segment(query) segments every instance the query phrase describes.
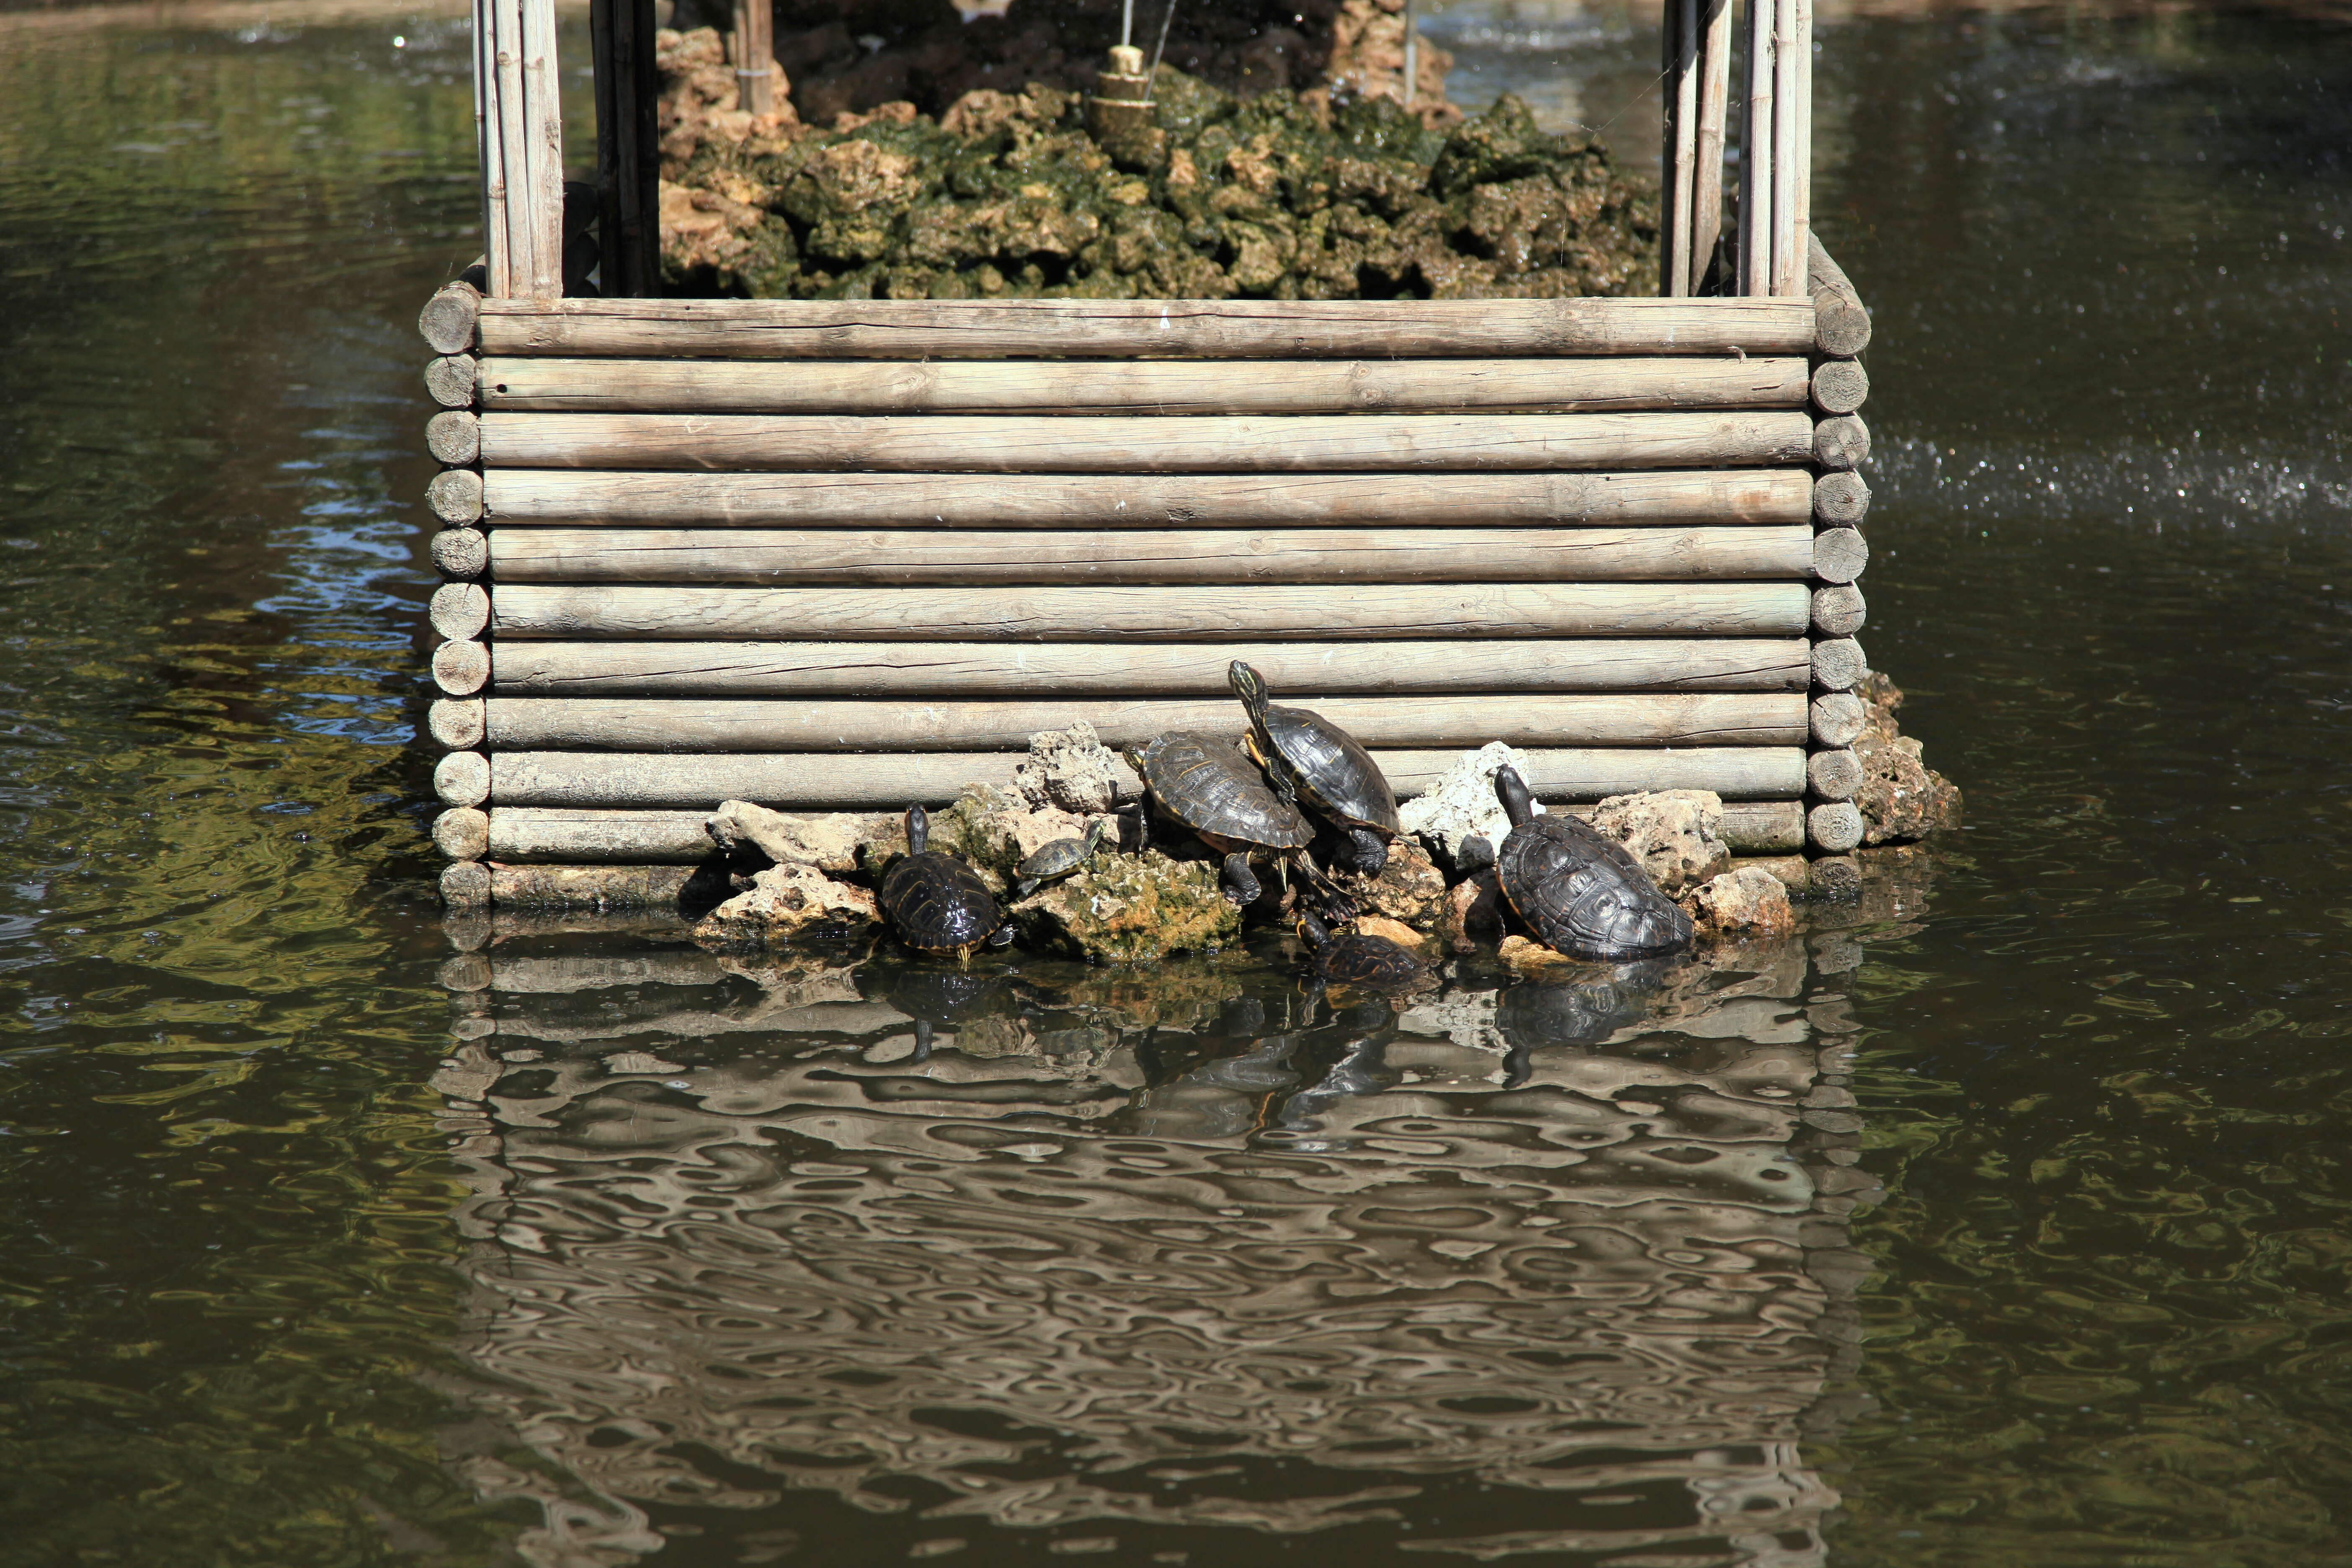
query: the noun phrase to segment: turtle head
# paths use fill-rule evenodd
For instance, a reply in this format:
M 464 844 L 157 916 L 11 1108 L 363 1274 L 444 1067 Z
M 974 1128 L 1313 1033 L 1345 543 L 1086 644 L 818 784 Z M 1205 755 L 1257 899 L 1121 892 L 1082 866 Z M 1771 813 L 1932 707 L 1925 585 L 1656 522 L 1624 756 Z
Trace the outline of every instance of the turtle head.
M 1097 817 L 1090 824 L 1084 839 L 1081 858 L 1089 858 L 1096 853 L 1105 837 L 1107 818 Z
M 1497 796 L 1514 827 L 1528 824 L 1534 816 L 1530 795 L 1528 788 L 1516 768 L 1507 763 L 1498 769 L 1495 779 Z
M 1296 928 L 1299 935 L 1313 949 L 1318 952 L 1331 942 L 1330 931 L 1310 912 L 1300 910 L 1297 915 Z
M 928 817 L 923 808 L 918 804 L 909 806 L 905 817 L 905 826 L 909 854 L 921 854 L 926 850 L 928 840 Z
M 1228 671 L 1229 684 L 1251 717 L 1254 725 L 1262 725 L 1268 697 L 1266 687 L 1261 676 L 1246 662 L 1236 658 L 1230 663 Z

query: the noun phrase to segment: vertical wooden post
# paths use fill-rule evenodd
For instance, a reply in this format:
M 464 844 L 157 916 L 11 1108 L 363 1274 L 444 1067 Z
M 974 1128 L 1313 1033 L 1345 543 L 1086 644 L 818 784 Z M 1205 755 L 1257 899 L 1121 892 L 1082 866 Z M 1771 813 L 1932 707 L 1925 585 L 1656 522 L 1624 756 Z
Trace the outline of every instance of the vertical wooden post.
M 591 0 L 591 30 L 594 51 L 602 292 L 608 297 L 651 297 L 659 293 L 658 226 L 658 89 L 655 60 L 653 0 Z
M 1787 293 L 1797 298 L 1808 294 L 1811 243 L 1810 208 L 1811 195 L 1813 107 L 1812 80 L 1812 37 L 1813 0 L 1795 0 L 1795 33 L 1792 44 L 1798 64 L 1795 80 L 1796 101 L 1794 120 L 1796 146 L 1792 160 L 1794 184 Z
M 773 110 L 775 66 L 772 55 L 772 13 L 770 0 L 735 0 L 733 11 L 735 68 L 740 89 L 739 107 L 754 115 L 766 115 Z
M 1698 115 L 1693 199 L 1691 292 L 1699 292 L 1717 250 L 1722 226 L 1723 180 L 1732 42 L 1732 0 L 1703 0 L 1704 21 L 1699 47 L 1698 81 Z
M 1799 159 L 1805 142 L 1799 124 L 1808 110 L 1801 91 L 1800 63 L 1809 48 L 1810 14 L 1802 0 L 1772 0 L 1773 21 L 1772 190 L 1770 207 L 1770 294 L 1778 298 L 1804 297 L 1808 254 L 1803 246 L 1799 204 L 1802 184 Z
M 1749 0 L 1749 41 L 1746 124 L 1742 144 L 1739 293 L 1752 297 L 1771 293 L 1774 96 L 1773 21 L 1777 0 Z
M 1404 0 L 1402 14 L 1403 26 L 1401 101 L 1409 110 L 1415 102 L 1417 89 L 1418 46 L 1416 27 L 1417 21 L 1415 0 Z
M 1667 184 L 1672 213 L 1667 230 L 1673 238 L 1664 281 L 1665 293 L 1677 298 L 1691 295 L 1696 284 L 1694 236 L 1698 121 L 1698 62 L 1700 0 L 1666 0 L 1671 33 L 1667 83 L 1673 99 L 1668 121 L 1672 132 L 1667 155 L 1673 168 Z
M 553 0 L 475 0 L 478 138 L 482 167 L 488 293 L 494 298 L 561 299 L 562 289 L 562 185 L 561 125 Z

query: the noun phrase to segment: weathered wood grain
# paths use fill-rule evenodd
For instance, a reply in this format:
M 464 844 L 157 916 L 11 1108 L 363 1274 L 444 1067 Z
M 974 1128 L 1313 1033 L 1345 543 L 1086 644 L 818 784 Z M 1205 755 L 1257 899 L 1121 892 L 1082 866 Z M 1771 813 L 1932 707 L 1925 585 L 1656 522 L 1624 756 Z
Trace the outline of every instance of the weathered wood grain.
M 1811 795 L 1823 801 L 1850 800 L 1859 788 L 1863 776 L 1859 760 L 1852 749 L 1837 748 L 1813 752 L 1807 758 L 1807 776 Z
M 1070 416 L 1049 419 L 975 415 L 875 418 L 848 416 L 641 415 L 492 412 L 481 416 L 483 462 L 492 467 L 1097 473 L 1396 471 L 1769 466 L 1809 462 L 1850 468 L 1867 447 L 1839 420 L 1824 421 L 1820 437 L 1810 415 L 1794 411 L 1545 415 L 1369 415 L 1270 416 Z
M 1420 474 L 1009 476 L 922 473 L 728 474 L 509 468 L 490 470 L 478 500 L 502 523 L 1094 529 L 1560 525 L 1623 526 L 1683 523 L 1776 524 L 1804 521 L 1815 481 L 1795 468 L 1608 473 L 1554 472 Z
M 1811 395 L 1813 405 L 1824 413 L 1834 415 L 1853 414 L 1860 409 L 1867 399 L 1869 388 L 1868 375 L 1857 361 L 1846 360 L 1828 360 L 1816 366 L 1811 378 Z
M 484 510 L 484 476 L 468 468 L 454 468 L 436 475 L 426 486 L 427 508 L 438 521 L 451 526 L 469 525 L 481 518 Z
M 1822 529 L 1812 541 L 1811 575 L 1825 583 L 1836 584 L 1854 583 L 1866 568 L 1869 557 L 1868 542 L 1859 530 L 1848 528 Z
M 440 357 L 428 362 L 425 373 L 425 382 L 429 395 L 445 409 L 459 410 L 469 409 L 474 402 L 477 363 L 473 356 L 463 353 Z
M 1318 695 L 1474 691 L 1740 690 L 1803 691 L 1811 679 L 1810 647 L 1802 638 L 1692 638 L 1261 644 L 1103 644 L 926 643 L 918 646 L 793 642 L 500 642 L 489 653 L 498 694 L 504 696 L 977 697 L 1215 696 L 1227 693 L 1227 665 L 1238 658 L 1255 667 L 1284 702 Z
M 468 282 L 454 281 L 440 288 L 419 311 L 418 329 L 428 346 L 440 355 L 465 353 L 473 349 L 481 298 L 480 291 Z
M 684 866 L 614 865 L 544 866 L 490 864 L 488 868 L 488 901 L 495 907 L 611 910 L 675 908 L 693 868 Z
M 1817 589 L 1812 595 L 1811 609 L 1811 626 L 1815 632 L 1827 637 L 1849 636 L 1862 627 L 1866 622 L 1866 604 L 1860 591 L 1849 584 Z
M 1866 461 L 1870 451 L 1868 428 L 1858 416 L 1848 415 L 1822 419 L 1814 430 L 1813 459 L 1824 468 L 1833 469 L 1851 469 Z
M 445 639 L 455 641 L 477 638 L 488 625 L 492 612 L 489 594 L 477 583 L 458 582 L 445 584 L 434 593 L 428 605 L 428 620 L 434 630 Z
M 432 651 L 430 667 L 437 689 L 452 696 L 468 696 L 479 692 L 489 681 L 492 667 L 491 654 L 487 646 L 477 640 L 445 641 Z
M 451 750 L 470 750 L 482 745 L 485 735 L 485 700 L 481 698 L 443 698 L 433 700 L 428 709 L 427 731 L 436 744 Z
M 1872 493 L 1860 475 L 1851 472 L 1836 472 L 1822 475 L 1813 483 L 1813 518 L 1825 526 L 1857 527 L 1865 520 Z
M 1836 356 L 1858 356 L 1869 345 L 1873 322 L 1850 280 L 1815 237 L 1809 239 L 1810 273 L 1809 286 L 1816 318 L 1814 345 L 1818 353 Z
M 445 805 L 454 806 L 477 806 L 489 797 L 492 778 L 489 763 L 481 753 L 473 752 L 454 752 L 443 756 L 436 767 L 434 780 L 436 795 Z
M 436 567 L 448 579 L 478 579 L 487 568 L 489 559 L 489 548 L 486 536 L 478 530 L 471 528 L 448 528 L 436 532 L 431 542 L 430 551 Z
M 478 331 L 484 352 L 496 354 L 760 359 L 992 359 L 1041 356 L 1128 358 L 1387 358 L 1747 353 L 1801 353 L 1812 348 L 1815 322 L 1803 302 L 1742 299 L 1688 300 L 1589 298 L 1550 300 L 1344 300 L 1301 302 L 1261 300 L 761 301 L 677 300 L 485 300 Z
M 1013 587 L 859 589 L 500 584 L 492 592 L 494 630 L 499 637 L 944 641 L 1094 641 L 1135 638 L 1185 642 L 1229 641 L 1254 638 L 1407 639 L 1601 636 L 1789 636 L 1802 631 L 1810 615 L 1810 594 L 1802 583 L 1362 585 L 1339 595 L 1324 588 L 1251 584 L 1229 587 Z
M 1848 800 L 1814 805 L 1806 815 L 1808 847 L 1825 854 L 1842 854 L 1859 846 L 1864 836 L 1864 824 L 1858 809 Z
M 445 904 L 454 910 L 467 910 L 487 908 L 490 900 L 490 874 L 488 867 L 477 861 L 457 861 L 445 868 L 439 879 L 439 891 Z
M 478 462 L 479 454 L 479 431 L 478 416 L 468 410 L 446 409 L 428 420 L 426 429 L 427 448 L 437 460 L 449 466 L 466 466 Z
M 1812 645 L 1812 684 L 1825 690 L 1850 690 L 1859 683 L 1869 671 L 1860 643 L 1849 637 L 1821 638 Z
M 432 834 L 436 846 L 448 859 L 459 861 L 480 860 L 488 850 L 488 815 L 478 807 L 457 807 L 443 811 L 435 819 Z
M 1217 729 L 1234 725 L 1239 709 L 1231 699 L 986 700 L 788 700 L 574 697 L 496 698 L 487 700 L 487 747 L 491 751 L 572 750 L 670 752 L 982 751 L 1024 748 L 1031 735 L 1087 720 L 1108 746 L 1135 749 L 1171 731 Z M 1504 696 L 1318 697 L 1314 710 L 1370 747 L 1473 749 L 1496 740 L 1519 747 L 1801 745 L 1809 733 L 1806 700 L 1794 693 L 1515 694 Z
M 1812 742 L 1819 747 L 1833 749 L 1851 746 L 1863 731 L 1866 722 L 1866 709 L 1861 700 L 1849 692 L 1832 692 L 1814 698 L 1810 708 L 1810 732 Z
M 1047 532 L 939 530 L 916 531 L 501 528 L 489 543 L 490 563 L 500 584 L 626 583 L 963 586 L 1021 584 L 1391 584 L 1462 582 L 1752 581 L 1804 577 L 1816 570 L 1813 529 L 1800 525 L 1607 530 L 1410 530 L 1263 531 L 1195 531 Z

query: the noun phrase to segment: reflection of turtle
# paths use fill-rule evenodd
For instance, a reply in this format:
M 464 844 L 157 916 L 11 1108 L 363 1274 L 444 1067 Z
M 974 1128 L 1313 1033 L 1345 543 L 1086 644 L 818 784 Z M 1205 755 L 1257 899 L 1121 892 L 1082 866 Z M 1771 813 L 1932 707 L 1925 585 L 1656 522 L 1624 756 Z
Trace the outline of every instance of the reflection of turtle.
M 901 969 L 894 965 L 868 971 L 882 999 L 914 1021 L 917 1049 L 905 1065 L 916 1065 L 929 1058 L 935 1026 L 955 1029 L 977 1020 L 1016 1013 L 1021 1005 L 1018 987 L 1006 974 L 958 967 L 926 965 Z M 861 990 L 869 983 L 866 976 L 861 976 Z
M 1506 987 L 1496 999 L 1495 1029 L 1507 1048 L 1505 1088 L 1517 1088 L 1531 1076 L 1533 1050 L 1552 1047 L 1578 1047 L 1597 1044 L 1640 1021 L 1649 1008 L 1656 974 L 1643 975 L 1637 967 L 1618 968 L 1610 978 L 1582 983 L 1521 981 Z
M 910 946 L 923 952 L 966 953 L 979 944 L 1000 945 L 1011 940 L 1011 931 L 987 886 L 960 857 L 928 849 L 928 819 L 921 806 L 914 805 L 907 812 L 906 827 L 909 853 L 890 864 L 882 879 L 879 901 L 899 935 Z
M 1357 868 L 1367 876 L 1377 875 L 1384 866 L 1388 842 L 1402 829 L 1394 794 L 1373 758 L 1350 735 L 1310 710 L 1270 705 L 1263 678 L 1247 663 L 1236 659 L 1229 667 L 1229 681 L 1251 719 L 1252 730 L 1245 742 L 1251 756 L 1264 768 L 1276 793 L 1287 801 L 1301 802 L 1336 824 L 1349 838 Z
M 1070 837 L 1055 840 L 1044 846 L 1022 862 L 1015 871 L 1018 880 L 1010 894 L 1013 900 L 1025 899 L 1041 885 L 1072 876 L 1097 850 L 1104 836 L 1104 821 L 1098 817 L 1091 824 L 1084 838 Z
M 1143 779 L 1151 798 L 1167 816 L 1223 855 L 1227 896 L 1244 906 L 1256 901 L 1262 890 L 1247 862 L 1251 849 L 1300 850 L 1313 840 L 1312 829 L 1296 807 L 1279 799 L 1235 742 L 1210 734 L 1178 732 L 1161 736 L 1129 760 Z
M 1693 937 L 1693 924 L 1681 910 L 1660 892 L 1638 861 L 1622 847 L 1564 811 L 1535 816 L 1528 789 L 1516 770 L 1507 764 L 1496 773 L 1496 792 L 1513 825 L 1496 855 L 1499 885 L 1514 910 L 1541 942 L 1570 956 L 1608 960 L 1625 960 L 1661 956 L 1686 948 Z
M 1370 991 L 1399 991 L 1411 989 L 1423 981 L 1428 971 L 1420 959 L 1401 945 L 1385 938 L 1355 931 L 1334 936 L 1312 914 L 1301 912 L 1297 922 L 1299 934 L 1311 949 L 1316 974 L 1335 984 Z

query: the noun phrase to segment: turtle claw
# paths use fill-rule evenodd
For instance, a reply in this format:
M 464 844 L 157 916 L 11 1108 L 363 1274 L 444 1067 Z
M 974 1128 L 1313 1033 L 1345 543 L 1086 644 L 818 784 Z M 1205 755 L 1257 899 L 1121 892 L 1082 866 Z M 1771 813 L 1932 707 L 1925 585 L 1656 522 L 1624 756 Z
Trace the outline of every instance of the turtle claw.
M 1349 830 L 1349 836 L 1352 848 L 1352 857 L 1358 872 L 1368 877 L 1378 876 L 1385 866 L 1388 851 L 1386 843 L 1376 834 L 1366 828 L 1359 827 Z

